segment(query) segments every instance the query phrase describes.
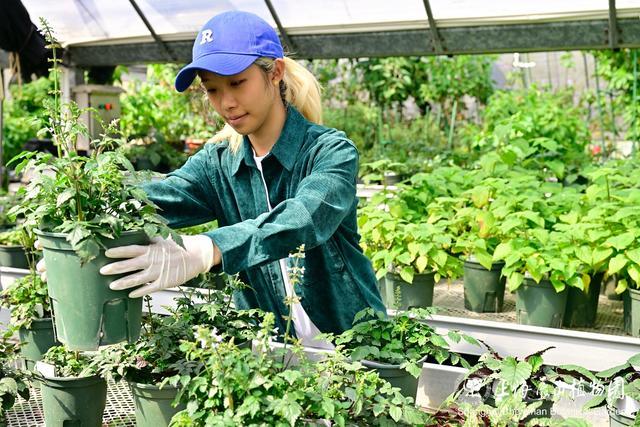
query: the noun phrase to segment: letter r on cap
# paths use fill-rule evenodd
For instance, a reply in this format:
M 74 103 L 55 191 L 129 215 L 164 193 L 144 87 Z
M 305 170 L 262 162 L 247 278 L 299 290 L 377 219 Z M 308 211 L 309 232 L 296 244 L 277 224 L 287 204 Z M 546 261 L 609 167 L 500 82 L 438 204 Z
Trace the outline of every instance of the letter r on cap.
M 201 32 L 201 41 L 200 43 L 201 45 L 208 42 L 212 42 L 213 41 L 212 36 L 212 30 L 207 29 Z

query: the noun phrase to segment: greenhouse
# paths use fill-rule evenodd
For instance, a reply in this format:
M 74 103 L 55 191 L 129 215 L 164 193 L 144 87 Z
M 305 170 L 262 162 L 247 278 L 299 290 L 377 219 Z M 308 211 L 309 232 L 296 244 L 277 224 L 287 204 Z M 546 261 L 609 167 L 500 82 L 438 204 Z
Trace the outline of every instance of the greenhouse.
M 575 426 L 640 426 L 640 0 L 542 0 L 537 2 L 414 0 L 267 0 L 263 1 L 89 0 L 3 0 L 0 17 L 0 427 L 203 426 Z

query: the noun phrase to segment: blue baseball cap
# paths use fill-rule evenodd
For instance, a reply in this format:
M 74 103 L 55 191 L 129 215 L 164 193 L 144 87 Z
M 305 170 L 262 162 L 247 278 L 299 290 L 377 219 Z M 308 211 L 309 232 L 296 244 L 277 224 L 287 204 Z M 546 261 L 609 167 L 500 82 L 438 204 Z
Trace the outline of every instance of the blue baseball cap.
M 245 70 L 259 57 L 281 58 L 285 55 L 280 40 L 274 29 L 265 21 L 253 13 L 238 11 L 229 11 L 215 16 L 206 23 L 199 32 L 193 45 L 192 62 L 183 68 L 176 77 L 175 86 L 178 92 L 182 92 L 188 88 L 195 78 L 198 70 L 204 70 L 225 76 L 237 74 Z

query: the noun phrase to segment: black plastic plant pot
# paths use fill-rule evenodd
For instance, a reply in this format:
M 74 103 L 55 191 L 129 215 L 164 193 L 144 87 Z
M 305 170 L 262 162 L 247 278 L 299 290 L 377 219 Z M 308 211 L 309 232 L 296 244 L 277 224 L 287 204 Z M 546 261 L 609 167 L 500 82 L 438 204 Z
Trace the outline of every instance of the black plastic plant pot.
M 43 318 L 41 319 L 33 319 L 30 328 L 19 328 L 19 336 L 21 344 L 20 353 L 25 361 L 26 368 L 32 371 L 34 370 L 36 362 L 42 359 L 43 356 L 49 349 L 57 344 L 54 335 L 53 318 Z
M 178 389 L 168 384 L 161 388 L 157 385 L 145 384 L 129 382 L 135 406 L 136 427 L 153 427 L 168 426 L 173 416 L 178 412 L 185 409 L 185 405 L 181 404 L 175 407 L 171 406 L 178 393 Z
M 595 323 L 597 315 L 598 303 L 602 281 L 604 273 L 597 273 L 591 277 L 591 281 L 587 293 L 575 287 L 570 287 L 567 299 L 567 304 L 563 322 L 563 326 L 568 327 L 592 327 Z
M 386 299 L 385 303 L 388 308 L 394 308 L 400 310 L 407 310 L 415 307 L 424 308 L 432 306 L 434 289 L 434 273 L 418 274 L 414 275 L 413 283 L 409 283 L 403 280 L 400 275 L 393 273 L 388 273 L 385 280 L 386 290 Z
M 561 292 L 557 292 L 550 281 L 542 280 L 538 284 L 532 278 L 525 278 L 524 281 L 516 291 L 516 315 L 518 323 L 525 325 L 559 328 L 562 326 L 567 301 L 568 291 L 567 287 Z
M 501 277 L 501 272 L 505 262 L 493 263 L 491 270 L 487 270 L 483 265 L 473 261 L 464 261 L 464 299 L 465 309 L 480 313 L 490 312 L 494 313 L 501 312 L 503 308 L 506 278 Z
M 101 427 L 103 414 L 106 405 L 107 385 L 105 380 L 98 376 L 76 378 L 59 378 L 41 377 L 41 395 L 46 427 L 64 427 L 68 426 L 89 427 Z
M 419 379 L 414 377 L 405 370 L 400 368 L 400 365 L 395 365 L 372 361 L 364 360 L 359 361 L 366 367 L 375 371 L 378 372 L 379 376 L 389 382 L 393 386 L 399 388 L 402 395 L 412 398 L 415 403 Z
M 24 246 L 14 246 L 0 245 L 0 267 L 8 267 L 12 268 L 25 269 L 29 268 L 28 259 L 25 250 Z
M 142 313 L 142 298 L 128 298 L 130 290 L 114 291 L 109 288 L 109 284 L 120 276 L 104 276 L 99 273 L 100 268 L 115 260 L 105 257 L 103 251 L 93 260 L 82 265 L 79 258 L 66 240 L 67 234 L 36 231 L 42 244 L 44 257 L 47 268 L 48 292 L 51 299 L 56 338 L 69 349 L 86 351 L 97 350 L 99 346 L 113 344 L 125 341 L 134 342 L 139 337 Z M 119 239 L 102 241 L 107 248 L 135 244 L 148 244 L 148 237 L 142 232 L 125 232 Z

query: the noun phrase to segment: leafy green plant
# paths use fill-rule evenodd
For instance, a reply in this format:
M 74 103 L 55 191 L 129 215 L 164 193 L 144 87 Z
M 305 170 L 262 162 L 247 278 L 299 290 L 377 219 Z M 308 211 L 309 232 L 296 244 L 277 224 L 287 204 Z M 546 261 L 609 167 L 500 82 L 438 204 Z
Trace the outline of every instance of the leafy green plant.
M 12 364 L 12 362 L 18 354 L 18 345 L 12 341 L 13 331 L 3 331 L 0 335 L 0 423 L 4 417 L 4 413 L 13 407 L 19 395 L 25 400 L 29 400 L 29 389 L 27 381 L 26 373 L 15 369 Z
M 34 270 L 28 274 L 18 279 L 9 287 L 0 293 L 0 305 L 7 308 L 11 307 L 11 323 L 12 327 L 17 329 L 24 328 L 29 329 L 34 318 L 51 318 L 51 302 L 47 290 L 46 284 Z
M 26 167 L 34 170 L 34 177 L 28 185 L 20 190 L 24 200 L 21 205 L 12 209 L 11 214 L 24 216 L 26 226 L 46 231 L 66 233 L 68 241 L 84 263 L 93 259 L 104 246 L 101 239 L 112 239 L 120 236 L 123 231 L 142 230 L 150 237 L 158 235 L 165 237 L 172 236 L 180 242 L 179 236 L 168 228 L 165 221 L 156 211 L 156 207 L 139 187 L 140 181 L 126 157 L 119 151 L 109 151 L 121 145 L 122 140 L 111 135 L 117 134 L 117 123 L 113 122 L 107 125 L 100 139 L 91 141 L 92 152 L 88 158 L 78 154 L 76 143 L 80 135 L 88 136 L 87 128 L 79 119 L 82 112 L 74 103 L 61 105 L 58 84 L 58 64 L 60 60 L 54 56 L 52 72 L 54 80 L 54 88 L 51 99 L 46 99 L 44 103 L 48 116 L 47 126 L 43 131 L 52 133 L 58 152 L 58 157 L 43 153 L 24 152 L 13 160 L 19 162 L 15 169 L 18 173 Z M 54 50 L 58 46 L 47 23 L 43 20 L 43 29 Z
M 55 376 L 60 377 L 76 377 L 76 378 L 92 376 L 98 374 L 92 363 L 93 356 L 88 353 L 84 353 L 67 350 L 63 345 L 51 347 L 43 357 L 42 362 L 53 366 Z
M 19 228 L 15 228 L 10 230 L 0 232 L 0 245 L 9 246 L 22 246 L 22 232 Z
M 16 219 L 9 216 L 9 211 L 16 205 L 20 204 L 21 200 L 17 194 L 13 193 L 8 193 L 0 196 L 0 230 L 9 228 L 14 227 L 16 223 Z
M 456 353 L 451 351 L 446 339 L 425 322 L 433 314 L 433 309 L 422 309 L 416 308 L 398 313 L 391 317 L 387 317 L 385 313 L 377 312 L 369 308 L 363 310 L 356 314 L 353 327 L 339 335 L 335 336 L 329 334 L 325 336 L 336 344 L 337 351 L 342 351 L 352 359 L 357 361 L 366 360 L 394 365 L 398 365 L 415 377 L 419 377 L 422 370 L 422 364 L 427 357 L 431 358 L 438 363 L 442 363 L 448 360 L 454 365 L 459 364 L 467 368 L 471 366 Z M 457 343 L 462 339 L 474 345 L 480 345 L 475 339 L 467 335 L 452 330 L 447 333 L 447 337 L 452 341 Z
M 533 87 L 522 91 L 498 91 L 491 96 L 484 112 L 484 135 L 478 139 L 477 146 L 484 150 L 489 149 L 496 150 L 502 161 L 511 166 L 516 165 L 541 172 L 545 176 L 552 176 L 561 179 L 569 175 L 575 174 L 590 160 L 586 151 L 589 135 L 583 109 L 573 105 L 573 93 L 569 91 L 553 93 Z
M 596 373 L 597 380 L 592 383 L 592 390 L 595 396 L 583 406 L 585 410 L 601 407 L 605 404 L 611 408 L 616 408 L 618 400 L 626 397 L 633 399 L 638 402 L 640 408 L 640 353 L 628 359 L 625 363 Z M 640 411 L 636 411 L 634 420 L 635 426 L 640 420 Z M 633 417 L 635 414 L 626 414 Z
M 3 141 L 3 164 L 7 164 L 7 162 L 22 151 L 24 145 L 28 140 L 36 137 L 39 130 L 48 118 L 44 107 L 45 101 L 49 96 L 49 92 L 53 86 L 52 76 L 40 79 L 18 86 L 10 86 L 11 99 L 4 102 Z
M 596 378 L 591 372 L 584 368 L 572 365 L 568 365 L 557 367 L 544 365 L 543 354 L 554 347 L 549 347 L 521 358 L 510 356 L 503 357 L 487 344 L 482 342 L 489 350 L 481 356 L 478 363 L 469 370 L 455 391 L 447 400 L 448 404 L 458 399 L 464 394 L 479 394 L 484 402 L 494 407 L 498 407 L 503 399 L 509 399 L 515 396 L 520 400 L 528 403 L 538 400 L 557 401 L 562 395 L 556 382 L 561 381 L 572 383 L 574 379 L 585 381 L 592 381 Z
M 143 331 L 137 342 L 108 346 L 93 358 L 92 364 L 103 377 L 110 376 L 117 381 L 123 378 L 137 383 L 150 384 L 160 384 L 164 379 L 177 374 L 184 357 L 179 347 L 181 341 L 193 339 L 192 327 L 180 319 L 176 319 L 171 316 L 162 316 L 154 314 L 150 314 L 144 318 Z
M 147 67 L 147 78 L 144 83 L 137 80 L 125 85 L 126 93 L 121 96 L 121 111 L 120 129 L 126 138 L 140 138 L 156 134 L 171 142 L 177 142 L 190 136 L 207 138 L 213 135 L 216 128 L 221 129 L 221 119 L 212 113 L 208 106 L 202 90 L 196 87 L 189 89 L 189 96 L 185 96 L 176 92 L 173 86 L 175 77 L 180 68 L 175 64 L 152 64 Z
M 330 420 L 336 425 L 403 425 L 424 423 L 427 416 L 411 405 L 411 400 L 402 396 L 374 372 L 366 371 L 358 364 L 350 363 L 338 354 L 315 364 L 306 359 L 299 346 L 295 344 L 290 349 L 296 354 L 297 364 L 289 366 L 291 359 L 281 358 L 277 349 L 272 349 L 269 343 L 274 323 L 273 314 L 267 312 L 256 341 L 258 348 L 256 352 L 246 349 L 241 349 L 217 335 L 215 330 L 207 328 L 198 328 L 195 341 L 183 342 L 182 348 L 189 363 L 196 366 L 190 374 L 174 376 L 169 383 L 180 387 L 179 397 L 187 406 L 183 412 L 176 415 L 172 421 L 174 426 L 235 425 L 265 425 L 284 426 L 303 425 L 304 420 Z
M 166 173 L 176 169 L 183 165 L 187 157 L 185 153 L 178 150 L 166 142 L 160 134 L 157 134 L 152 137 L 147 137 L 131 141 L 120 148 L 129 161 L 134 165 L 137 170 L 143 170 L 150 167 L 154 171 Z

